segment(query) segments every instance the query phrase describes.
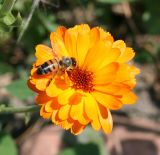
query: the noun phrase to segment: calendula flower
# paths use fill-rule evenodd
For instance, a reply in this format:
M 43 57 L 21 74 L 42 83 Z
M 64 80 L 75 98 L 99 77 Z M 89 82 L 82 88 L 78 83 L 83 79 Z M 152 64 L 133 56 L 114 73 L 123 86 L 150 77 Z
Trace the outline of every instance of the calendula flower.
M 105 31 L 101 28 L 97 27 L 91 28 L 88 25 L 85 24 L 81 25 L 76 25 L 75 27 L 67 29 L 64 27 L 58 27 L 56 31 L 51 33 L 50 37 L 51 43 L 51 48 L 41 44 L 36 46 L 36 61 L 33 65 L 28 83 L 29 87 L 37 93 L 36 102 L 41 106 L 40 115 L 44 118 L 51 119 L 53 123 L 58 125 L 67 130 L 70 129 L 73 134 L 80 134 L 89 123 L 96 131 L 102 129 L 106 133 L 110 133 L 113 125 L 112 117 L 110 111 L 120 109 L 125 104 L 131 104 L 136 102 L 137 97 L 132 91 L 136 84 L 135 75 L 140 73 L 139 69 L 132 65 L 127 64 L 135 55 L 135 54 L 132 48 L 126 46 L 125 42 L 121 40 L 114 41 L 114 40 L 110 33 Z M 58 56 L 59 58 L 64 57 L 74 58 L 78 65 L 70 71 L 66 71 L 62 74 L 57 74 L 50 72 L 46 74 L 40 75 L 37 74 L 37 67 L 50 60 L 54 60 Z

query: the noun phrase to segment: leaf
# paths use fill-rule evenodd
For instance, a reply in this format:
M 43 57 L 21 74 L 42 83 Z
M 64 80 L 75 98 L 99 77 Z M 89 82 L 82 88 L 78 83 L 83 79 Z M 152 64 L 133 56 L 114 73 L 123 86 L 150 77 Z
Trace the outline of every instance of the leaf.
M 109 155 L 109 151 L 106 149 L 104 140 L 102 134 L 99 132 L 94 131 L 92 128 L 89 127 L 85 129 L 84 133 L 79 135 L 78 138 L 78 142 L 85 144 L 88 143 L 88 144 L 91 143 L 95 145 L 99 150 L 99 154 L 102 155 Z
M 76 155 L 76 153 L 74 149 L 66 149 L 59 154 L 60 155 Z
M 120 3 L 127 2 L 132 2 L 137 0 L 97 0 L 98 2 L 112 4 Z
M 7 26 L 12 25 L 15 21 L 16 20 L 14 16 L 13 17 L 12 13 L 8 13 L 3 19 L 3 21 Z
M 58 155 L 100 155 L 100 152 L 98 146 L 94 144 L 90 143 L 88 144 L 79 144 L 72 148 L 66 149 L 64 151 L 60 152 L 60 154 Z
M 11 83 L 11 84 L 6 87 L 9 92 L 10 93 L 14 96 L 18 98 L 19 99 L 24 100 L 28 98 L 29 97 L 33 96 L 33 95 L 32 91 L 28 88 L 27 83 L 27 79 L 22 79 L 14 81 Z
M 0 155 L 17 155 L 18 154 L 16 146 L 11 136 L 10 135 L 3 132 L 0 132 Z
M 0 62 L 0 74 L 3 74 L 7 72 L 13 72 L 14 70 L 12 66 L 6 63 Z
M 17 1 L 15 0 L 4 0 L 4 2 L 1 7 L 0 10 L 0 18 L 4 17 L 5 16 L 9 13 L 10 13 L 13 7 L 15 2 Z

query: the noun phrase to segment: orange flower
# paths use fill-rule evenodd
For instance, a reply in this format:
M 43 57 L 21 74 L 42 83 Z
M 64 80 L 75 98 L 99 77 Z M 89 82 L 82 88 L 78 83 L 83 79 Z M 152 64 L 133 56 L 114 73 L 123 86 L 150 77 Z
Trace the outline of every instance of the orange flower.
M 28 82 L 29 87 L 37 93 L 36 101 L 41 107 L 40 114 L 43 118 L 50 119 L 56 124 L 67 130 L 70 129 L 73 134 L 80 134 L 89 123 L 96 130 L 102 129 L 106 133 L 110 133 L 113 125 L 110 110 L 116 110 L 121 108 L 125 104 L 131 104 L 136 102 L 137 97 L 132 91 L 132 90 L 136 84 L 135 75 L 141 72 L 134 66 L 128 64 L 128 61 L 132 59 L 135 54 L 132 48 L 126 47 L 126 44 L 121 40 L 114 41 L 114 40 L 111 34 L 98 27 L 91 28 L 87 25 L 76 25 L 75 27 L 67 29 L 64 27 L 58 27 L 56 31 L 51 33 L 50 37 L 52 48 L 46 46 L 41 44 L 36 46 L 36 53 L 35 53 L 37 60 L 33 65 L 33 69 L 31 71 L 31 75 Z M 42 75 L 37 75 L 37 68 L 49 60 L 54 60 L 56 53 L 60 59 L 63 56 L 75 58 L 77 65 L 71 72 L 66 71 L 62 74 L 58 74 L 50 73 Z

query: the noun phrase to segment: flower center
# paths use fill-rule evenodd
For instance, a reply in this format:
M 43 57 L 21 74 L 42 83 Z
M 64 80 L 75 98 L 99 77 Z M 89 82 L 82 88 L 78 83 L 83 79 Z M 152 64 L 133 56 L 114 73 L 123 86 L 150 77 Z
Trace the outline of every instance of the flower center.
M 78 67 L 76 67 L 76 68 L 72 70 L 72 71 L 68 73 L 70 79 L 73 83 L 73 88 L 76 89 L 81 89 L 86 92 L 90 92 L 94 90 L 93 87 L 94 86 L 93 83 L 93 73 L 85 70 L 83 70 Z

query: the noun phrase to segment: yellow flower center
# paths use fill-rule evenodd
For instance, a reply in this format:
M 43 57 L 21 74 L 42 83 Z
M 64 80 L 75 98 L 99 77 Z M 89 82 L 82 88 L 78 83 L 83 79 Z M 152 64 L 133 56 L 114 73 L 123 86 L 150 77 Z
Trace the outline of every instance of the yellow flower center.
M 93 83 L 93 73 L 86 70 L 83 70 L 78 67 L 76 67 L 76 68 L 72 70 L 72 71 L 68 73 L 70 79 L 73 83 L 73 88 L 76 89 L 81 89 L 86 92 L 90 92 L 94 90 L 93 87 L 94 86 Z

